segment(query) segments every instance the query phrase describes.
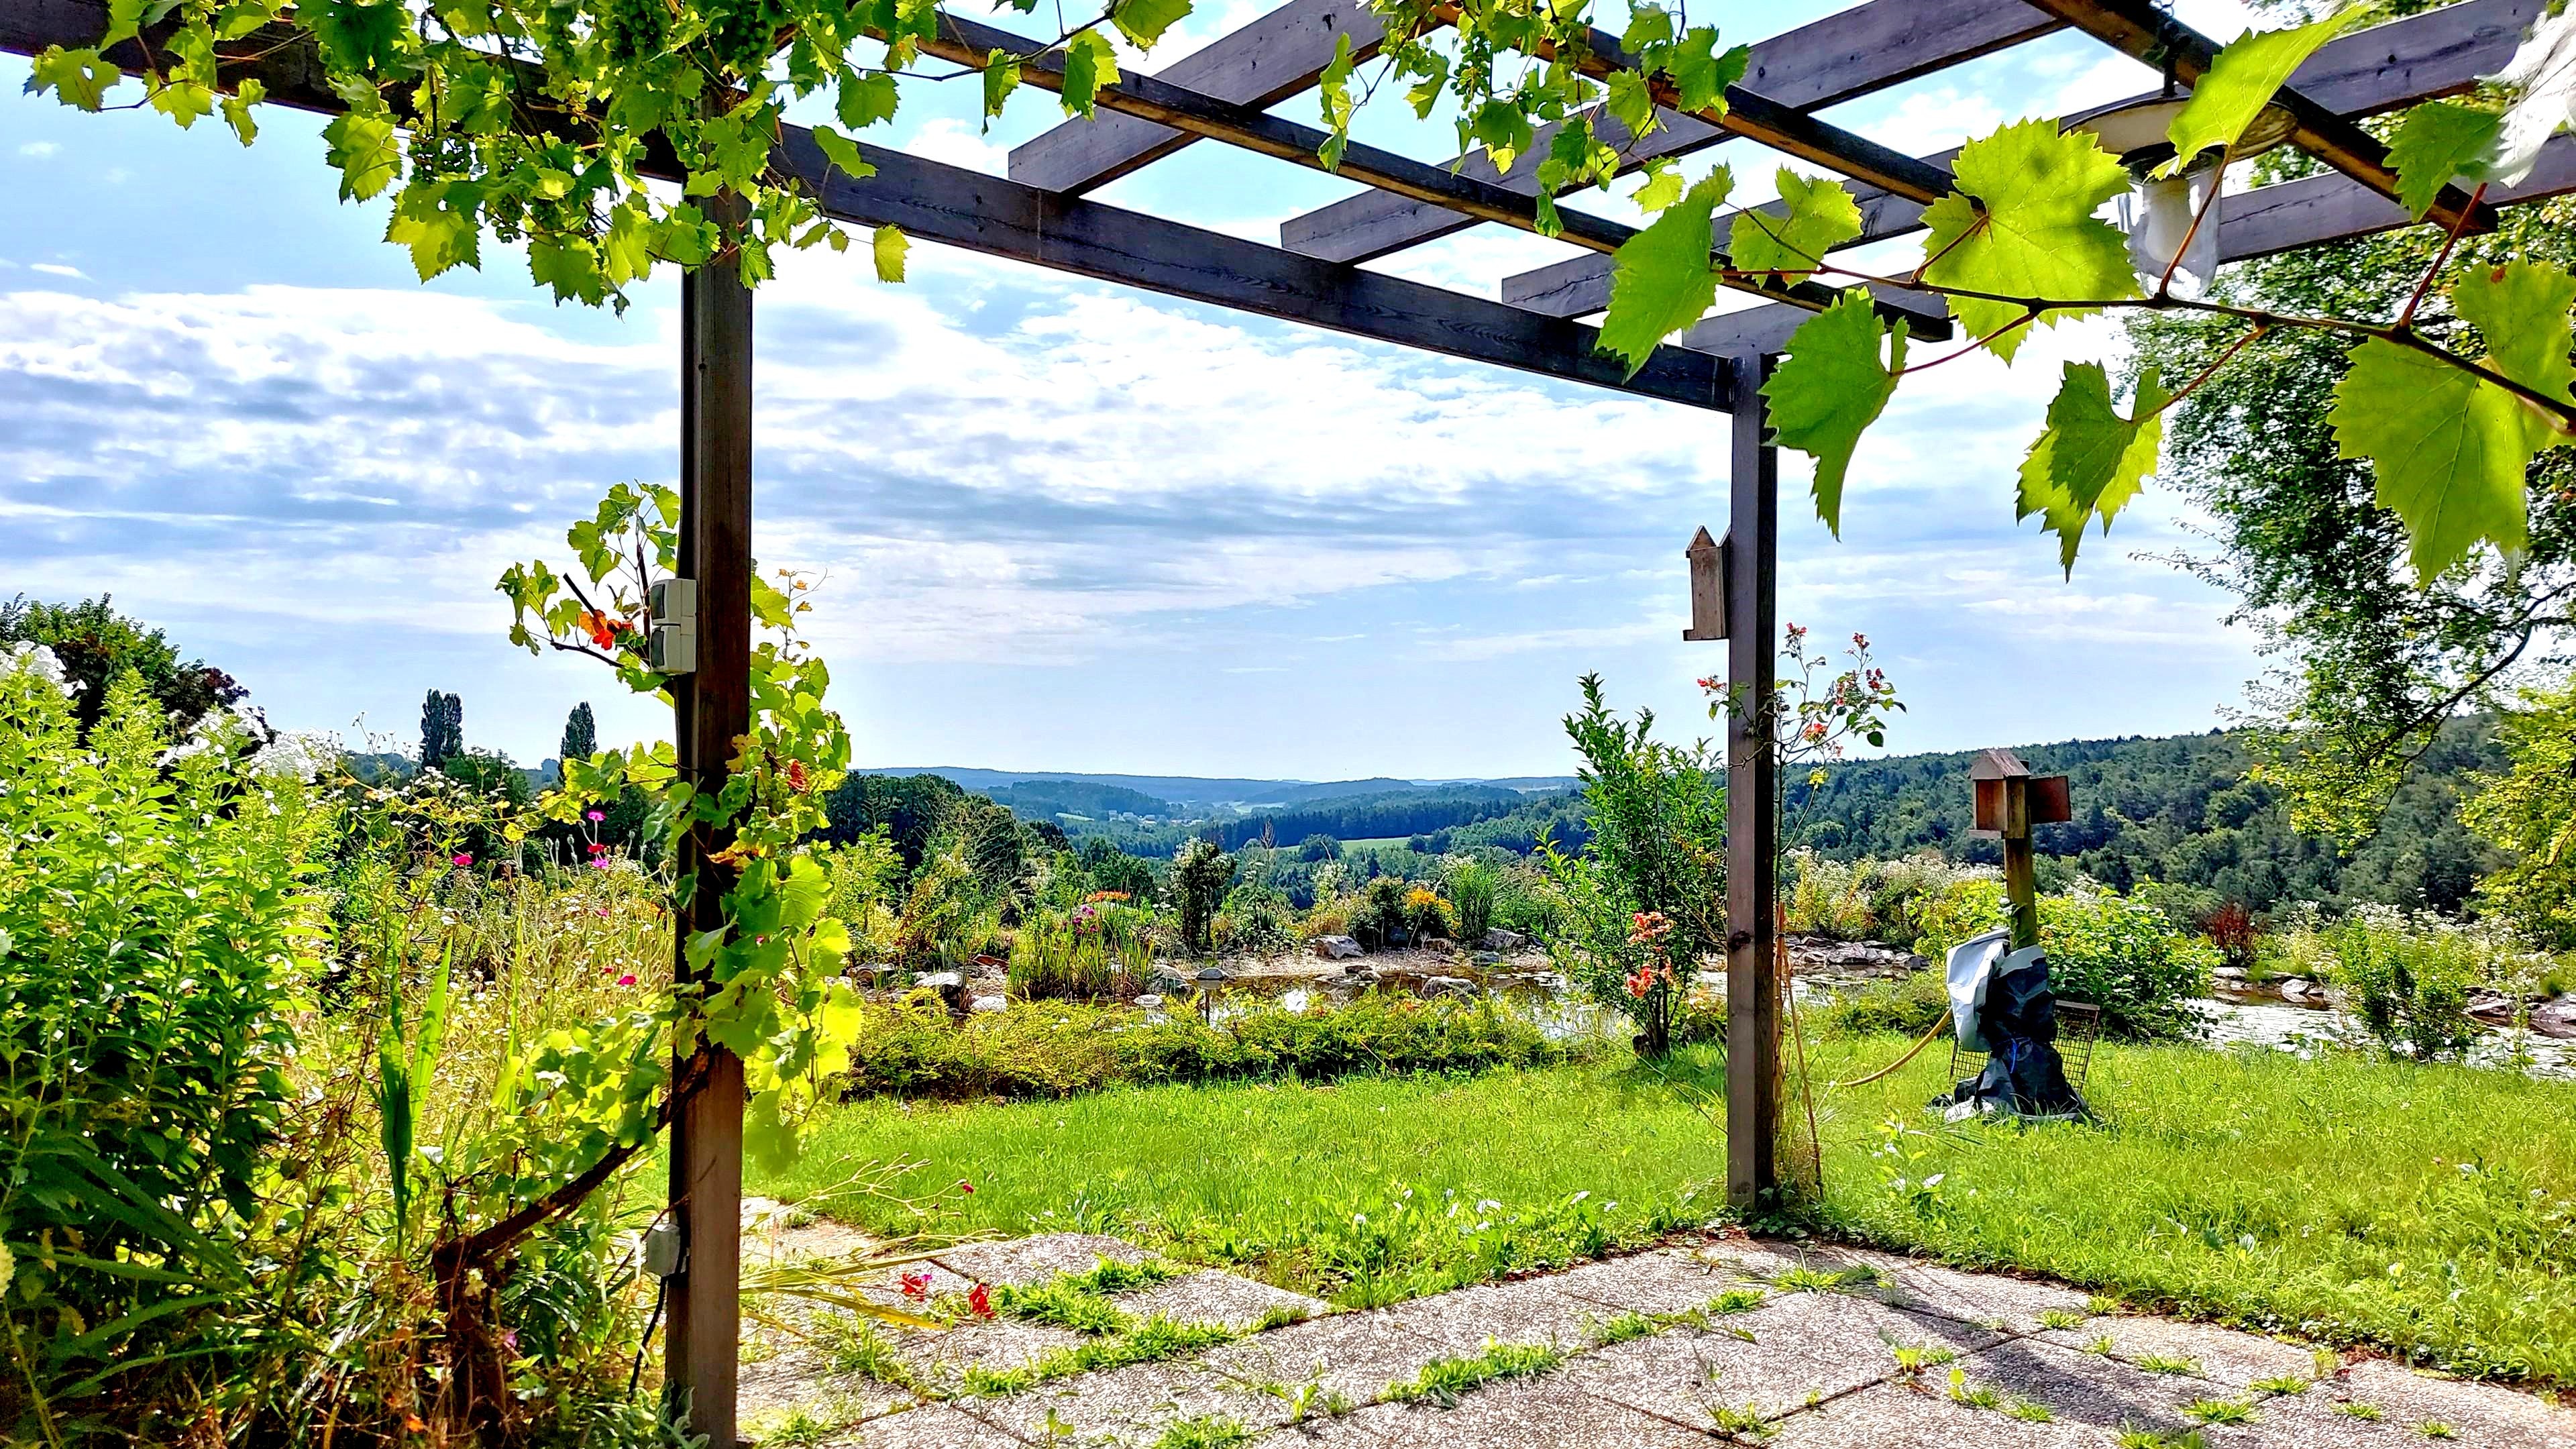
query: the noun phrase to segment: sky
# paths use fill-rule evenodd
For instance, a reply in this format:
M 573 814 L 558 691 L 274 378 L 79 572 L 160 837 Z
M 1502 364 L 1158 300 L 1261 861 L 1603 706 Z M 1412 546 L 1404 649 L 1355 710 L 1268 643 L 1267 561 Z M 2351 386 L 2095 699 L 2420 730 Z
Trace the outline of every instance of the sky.
M 1728 419 L 916 244 L 906 285 L 877 284 L 858 252 L 794 256 L 757 296 L 755 547 L 762 563 L 819 577 L 812 627 L 862 764 L 1319 778 L 1550 775 L 1570 767 L 1561 721 L 1585 671 L 1682 738 L 1713 732 L 1695 678 L 1723 671 L 1719 646 L 1685 643 L 1684 543 L 1725 523 Z M 467 741 L 533 762 L 554 754 L 567 709 L 592 702 L 603 742 L 667 734 L 668 712 L 584 661 L 513 651 L 495 578 L 513 560 L 566 557 L 562 530 L 619 480 L 673 481 L 677 466 L 676 277 L 640 285 L 625 316 L 547 302 L 515 248 L 487 244 L 482 268 L 422 284 L 383 233 L 386 203 L 341 204 L 313 117 L 264 107 L 258 145 L 142 112 L 86 116 L 20 93 L 26 63 L 0 57 L 0 594 L 63 600 L 102 593 L 240 679 L 276 724 L 414 740 L 424 690 L 459 693 Z M 2117 328 L 2089 321 L 2035 337 L 2011 368 L 1974 358 L 1911 378 L 1854 461 L 1839 539 L 1814 518 L 1803 457 L 1782 457 L 1781 614 L 1830 642 L 1864 631 L 1909 706 L 1888 747 L 1906 751 L 2204 729 L 2222 723 L 2261 663 L 2224 597 L 2164 560 L 2199 543 L 2187 505 L 2154 487 L 2063 577 L 2052 538 L 2012 518 L 2013 476 L 2066 360 L 2116 355 Z M 2056 36 L 1834 110 L 1832 120 L 1913 153 L 2151 86 L 2148 72 L 2088 41 Z M 1099 200 L 1275 243 L 1279 221 L 1358 188 L 1281 162 L 1201 143 L 1100 191 Z M 1009 147 L 1063 119 L 1051 97 L 1026 89 L 986 133 L 962 85 L 908 85 L 888 142 L 998 175 Z M 1490 297 L 1500 276 L 1574 254 L 1568 246 L 1486 225 L 1373 266 Z M 1362 122 L 1366 139 L 1445 161 L 1449 127 L 1414 122 L 1391 95 Z M 1715 17 L 1730 42 L 1788 29 L 1836 6 L 1737 2 Z M 1154 70 L 1267 6 L 1208 3 L 1136 70 Z M 1777 157 L 1735 142 L 1692 160 L 1732 164 L 1741 200 L 1767 196 Z M 2178 8 L 2221 37 L 2242 29 L 2243 11 L 2218 0 Z M 1634 221 L 1623 196 L 1578 204 Z M 1312 123 L 1311 95 L 1276 109 Z

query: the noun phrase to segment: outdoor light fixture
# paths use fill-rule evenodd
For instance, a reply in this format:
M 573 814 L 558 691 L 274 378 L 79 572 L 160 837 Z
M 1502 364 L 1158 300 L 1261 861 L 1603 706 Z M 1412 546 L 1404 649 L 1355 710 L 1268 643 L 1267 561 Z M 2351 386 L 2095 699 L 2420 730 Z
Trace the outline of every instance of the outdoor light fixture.
M 1232 979 L 1231 975 L 1219 966 L 1209 965 L 1196 972 L 1196 979 L 1199 983 L 1204 1022 L 1212 1026 L 1214 1001 L 1217 988 Z
M 2164 283 L 2174 295 L 2193 299 L 2205 293 L 2220 263 L 2218 200 L 2227 164 L 2269 151 L 2287 140 L 2294 122 L 2280 107 L 2266 107 L 2232 149 L 2207 149 L 2178 172 L 2167 174 L 2176 152 L 2167 134 L 2188 97 L 2165 95 L 2120 104 L 2071 120 L 2066 130 L 2092 133 L 2105 151 L 2119 158 L 2132 176 L 2131 190 L 2119 199 L 2118 223 L 2126 235 L 2133 267 L 2149 291 Z

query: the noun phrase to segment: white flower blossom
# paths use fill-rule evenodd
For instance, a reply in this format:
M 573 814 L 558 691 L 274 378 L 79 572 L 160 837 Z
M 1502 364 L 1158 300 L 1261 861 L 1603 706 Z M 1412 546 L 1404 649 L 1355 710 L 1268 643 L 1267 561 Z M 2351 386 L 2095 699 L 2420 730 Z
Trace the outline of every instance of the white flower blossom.
M 24 673 L 61 688 L 67 698 L 77 694 L 79 686 L 70 681 L 58 657 L 48 646 L 23 640 L 7 647 L 5 653 L 0 653 L 0 681 Z

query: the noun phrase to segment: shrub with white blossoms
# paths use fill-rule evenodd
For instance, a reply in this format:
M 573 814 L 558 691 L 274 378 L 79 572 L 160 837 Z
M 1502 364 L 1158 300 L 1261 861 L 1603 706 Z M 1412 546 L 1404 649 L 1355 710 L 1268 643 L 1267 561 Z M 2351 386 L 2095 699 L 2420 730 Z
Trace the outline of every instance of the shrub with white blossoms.
M 241 760 L 243 772 L 259 778 L 289 778 L 307 782 L 336 765 L 343 751 L 336 734 L 320 731 L 280 731 L 269 725 L 263 713 L 255 707 L 237 705 L 207 714 L 195 726 L 186 740 L 161 755 L 164 766 L 212 749 Z
M 0 652 L 0 679 L 12 678 L 22 674 L 28 674 L 61 688 L 67 698 L 77 693 L 79 686 L 70 680 L 59 659 L 48 646 L 30 641 L 22 641 L 8 646 L 5 652 Z

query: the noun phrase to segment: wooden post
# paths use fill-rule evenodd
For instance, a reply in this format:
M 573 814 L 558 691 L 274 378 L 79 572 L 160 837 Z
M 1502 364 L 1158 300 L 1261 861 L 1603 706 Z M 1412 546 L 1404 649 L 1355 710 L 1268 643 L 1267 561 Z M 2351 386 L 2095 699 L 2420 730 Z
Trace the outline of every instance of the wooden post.
M 2012 945 L 2016 950 L 2039 942 L 2035 876 L 2027 775 L 2004 780 L 2001 830 L 2005 881 Z
M 2032 826 L 2042 823 L 2063 823 L 2072 817 L 2067 776 L 2035 777 L 2013 751 L 1990 748 L 1971 763 L 1972 834 L 2001 840 L 2010 930 L 2014 949 L 2039 944 Z
M 1732 431 L 1728 586 L 1728 680 L 1734 703 L 1727 731 L 1727 901 L 1728 941 L 1727 1108 L 1729 1205 L 1750 1213 L 1776 1201 L 1780 1095 L 1780 1029 L 1775 960 L 1777 758 L 1770 709 L 1775 685 L 1777 452 L 1766 440 L 1767 416 L 1760 388 L 1768 369 L 1765 357 L 1751 352 L 1733 358 L 1731 387 Z
M 697 580 L 697 670 L 673 680 L 679 769 L 705 792 L 719 788 L 739 737 L 749 730 L 752 394 L 752 300 L 728 253 L 685 275 L 682 287 L 682 512 L 678 550 L 679 574 Z M 684 1251 L 682 1270 L 668 1283 L 666 1392 L 687 1403 L 690 1427 L 717 1449 L 736 1445 L 736 1384 L 739 1329 L 739 1252 L 744 1084 L 742 1061 L 729 1051 L 702 1043 L 703 1075 L 674 1108 L 670 1152 L 670 1204 Z M 717 923 L 730 873 L 707 858 L 727 842 L 701 826 L 686 845 L 697 864 L 698 890 L 678 916 L 678 942 Z M 684 982 L 689 970 L 683 950 L 674 968 Z

